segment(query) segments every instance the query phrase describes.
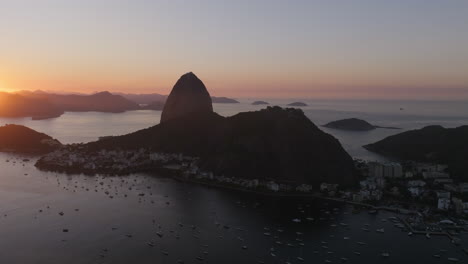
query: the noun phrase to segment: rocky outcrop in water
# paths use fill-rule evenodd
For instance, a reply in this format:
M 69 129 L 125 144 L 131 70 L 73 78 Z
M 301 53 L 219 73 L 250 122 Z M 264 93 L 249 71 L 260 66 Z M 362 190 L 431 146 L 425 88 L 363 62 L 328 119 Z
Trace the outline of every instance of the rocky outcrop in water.
M 161 123 L 174 119 L 193 114 L 205 113 L 209 113 L 213 112 L 212 101 L 210 95 L 202 81 L 197 76 L 191 72 L 183 75 L 176 83 L 166 101 L 161 117 Z
M 288 105 L 288 106 L 301 107 L 309 106 L 305 103 L 301 102 L 294 102 L 289 104 Z
M 362 131 L 366 131 L 376 129 L 376 126 L 373 125 L 363 120 L 355 118 L 351 118 L 347 119 L 344 119 L 327 123 L 324 127 L 343 130 Z
M 392 127 L 388 127 L 376 126 L 369 123 L 367 121 L 355 118 L 348 118 L 350 119 L 345 119 L 334 121 L 331 122 L 324 125 L 324 127 L 342 130 L 359 131 L 366 131 L 373 130 L 377 128 L 394 129 L 399 129 L 401 128 Z

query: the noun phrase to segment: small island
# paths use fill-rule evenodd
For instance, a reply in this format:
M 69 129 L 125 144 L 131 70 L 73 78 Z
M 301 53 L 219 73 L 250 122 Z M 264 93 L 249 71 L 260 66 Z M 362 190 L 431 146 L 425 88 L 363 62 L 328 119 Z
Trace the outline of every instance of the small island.
M 308 104 L 301 102 L 295 102 L 288 104 L 288 106 L 301 107 L 309 106 L 308 105 Z
M 255 101 L 251 104 L 254 105 L 269 105 L 269 103 L 265 101 Z
M 0 127 L 0 151 L 5 152 L 15 152 L 33 154 L 42 154 L 50 152 L 55 150 L 61 147 L 61 143 L 57 140 L 45 134 L 36 131 L 24 126 L 11 124 Z
M 387 127 L 375 126 L 364 120 L 356 118 L 347 118 L 349 119 L 344 119 L 330 122 L 322 126 L 329 128 L 342 130 L 357 131 L 366 131 L 373 130 L 377 128 L 395 129 L 399 129 L 400 128 L 392 127 Z

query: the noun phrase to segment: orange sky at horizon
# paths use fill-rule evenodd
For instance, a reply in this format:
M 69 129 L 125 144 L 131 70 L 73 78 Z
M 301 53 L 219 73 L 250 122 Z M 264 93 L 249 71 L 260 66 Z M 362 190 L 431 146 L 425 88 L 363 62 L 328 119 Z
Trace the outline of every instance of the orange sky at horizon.
M 360 82 L 355 80 L 345 80 L 341 83 L 327 80 L 311 82 L 301 81 L 298 76 L 278 78 L 278 74 L 271 74 L 276 77 L 269 83 L 268 76 L 259 76 L 258 80 L 253 75 L 244 76 L 220 76 L 207 73 L 201 74 L 194 72 L 205 84 L 210 93 L 214 96 L 224 96 L 238 98 L 315 98 L 338 99 L 429 99 L 458 99 L 464 100 L 468 99 L 468 88 L 461 85 L 447 86 L 426 84 L 422 86 L 418 83 L 409 83 L 392 86 L 379 84 L 379 82 L 372 83 L 372 80 Z M 59 76 L 50 76 L 32 75 L 27 78 L 23 78 L 4 74 L 7 71 L 2 71 L 0 77 L 0 91 L 11 92 L 26 90 L 39 90 L 62 93 L 83 93 L 88 94 L 101 91 L 129 93 L 151 93 L 168 94 L 177 80 L 184 72 L 178 75 L 165 73 L 160 75 L 149 76 L 145 78 L 124 78 L 120 76 L 103 78 L 98 76 L 85 79 L 75 77 Z M 428 94 L 422 93 L 424 91 L 429 92 Z
M 432 0 L 408 2 L 403 0 L 383 1 L 362 0 L 357 2 L 311 1 L 251 0 L 225 1 L 201 0 L 197 3 L 177 0 L 167 1 L 124 0 L 102 1 L 91 0 L 69 1 L 44 0 L 40 1 L 17 0 L 4 2 L 0 11 L 0 91 L 37 90 L 88 93 L 103 91 L 133 93 L 153 93 L 168 94 L 179 77 L 192 70 L 205 84 L 212 95 L 239 98 L 276 98 L 385 99 L 468 100 L 468 34 L 463 34 L 468 24 L 468 2 L 451 2 Z

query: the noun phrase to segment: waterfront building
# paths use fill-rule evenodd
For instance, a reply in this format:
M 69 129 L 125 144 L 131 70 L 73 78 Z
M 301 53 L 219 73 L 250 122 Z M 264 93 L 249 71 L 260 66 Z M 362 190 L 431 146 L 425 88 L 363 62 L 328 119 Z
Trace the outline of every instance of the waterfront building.
M 450 206 L 450 199 L 448 198 L 439 198 L 438 201 L 438 207 L 436 207 L 440 210 L 446 211 L 449 210 Z
M 321 191 L 327 191 L 332 192 L 330 191 L 336 192 L 337 188 L 338 188 L 338 184 L 321 183 L 320 188 Z
M 279 185 L 276 183 L 272 181 L 271 181 L 266 184 L 266 188 L 271 191 L 278 192 L 280 189 Z
M 407 183 L 409 187 L 424 187 L 426 184 L 426 182 L 421 180 L 411 180 L 413 181 L 408 181 L 408 183 Z
M 437 178 L 439 179 L 434 179 L 433 183 L 436 184 L 449 184 L 453 183 L 453 179 L 447 178 Z
M 401 164 L 397 163 L 390 163 L 384 164 L 376 162 L 369 162 L 368 165 L 369 171 L 369 175 L 370 177 L 381 178 L 383 177 L 388 178 L 399 178 L 403 177 L 403 170 Z
M 440 198 L 446 198 L 450 199 L 451 195 L 452 194 L 448 191 L 442 190 L 438 190 L 437 192 L 436 190 L 437 197 Z
M 422 172 L 423 178 L 426 179 L 435 179 L 446 178 L 450 178 L 450 175 L 448 173 L 436 171 L 431 171 L 427 172 Z
M 459 192 L 464 193 L 468 193 L 468 183 L 460 183 L 459 186 Z

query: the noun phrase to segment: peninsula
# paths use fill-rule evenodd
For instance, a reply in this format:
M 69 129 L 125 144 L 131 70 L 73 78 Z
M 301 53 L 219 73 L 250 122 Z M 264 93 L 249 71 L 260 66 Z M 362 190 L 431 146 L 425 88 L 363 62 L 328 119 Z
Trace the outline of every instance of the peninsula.
M 202 81 L 194 73 L 187 73 L 178 80 L 168 98 L 161 116 L 161 124 L 126 135 L 107 138 L 96 142 L 74 146 L 68 146 L 58 152 L 46 155 L 37 162 L 36 166 L 41 169 L 74 172 L 122 174 L 174 164 L 186 174 L 195 175 L 208 175 L 212 178 L 244 179 L 250 182 L 269 181 L 316 185 L 325 182 L 350 186 L 357 182 L 352 158 L 345 151 L 337 139 L 322 131 L 307 118 L 300 109 L 269 107 L 260 111 L 240 113 L 230 117 L 222 117 L 213 111 L 210 95 Z
M 368 150 L 403 160 L 410 160 L 424 162 L 447 164 L 452 175 L 461 179 L 467 182 L 468 178 L 466 173 L 468 166 L 466 160 L 468 156 L 468 126 L 462 126 L 455 128 L 447 128 L 436 126 L 428 126 L 421 129 L 407 131 L 396 135 L 390 136 L 378 142 L 363 146 Z
M 61 143 L 60 142 L 45 134 L 36 131 L 24 126 L 18 125 L 6 125 L 0 127 L 0 151 L 7 152 L 16 152 L 23 153 L 40 154 L 47 153 L 55 150 L 61 147 Z

